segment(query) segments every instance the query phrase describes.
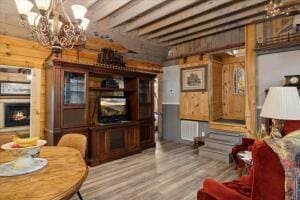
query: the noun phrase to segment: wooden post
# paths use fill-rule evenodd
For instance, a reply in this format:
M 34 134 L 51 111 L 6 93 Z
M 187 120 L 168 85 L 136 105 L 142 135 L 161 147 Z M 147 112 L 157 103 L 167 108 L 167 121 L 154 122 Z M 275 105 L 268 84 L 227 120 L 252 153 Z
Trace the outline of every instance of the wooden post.
M 250 24 L 252 25 L 247 25 L 245 28 L 245 38 L 246 56 L 245 60 L 246 78 L 247 87 L 246 98 L 245 118 L 246 122 L 247 134 L 252 134 L 256 132 L 256 55 L 254 50 L 255 46 L 256 38 L 256 31 L 255 24 Z
M 30 120 L 30 136 L 33 137 L 37 136 L 39 137 L 43 137 L 43 133 L 41 131 L 41 118 L 40 114 L 41 110 L 41 81 L 42 83 L 41 76 L 41 69 L 36 68 L 32 68 L 31 71 L 32 78 L 31 83 L 31 104 L 30 113 L 31 111 Z

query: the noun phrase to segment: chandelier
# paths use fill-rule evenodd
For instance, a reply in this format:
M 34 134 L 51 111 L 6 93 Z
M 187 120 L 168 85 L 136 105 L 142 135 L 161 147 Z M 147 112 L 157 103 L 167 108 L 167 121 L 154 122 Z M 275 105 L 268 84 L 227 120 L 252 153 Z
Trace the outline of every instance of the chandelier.
M 284 9 L 283 8 L 284 4 L 283 6 L 282 0 L 270 0 L 269 4 L 267 5 L 265 9 L 266 11 L 266 18 L 277 17 L 275 16 L 284 15 L 289 15 L 290 8 Z
M 70 18 L 66 13 L 63 4 L 62 0 L 35 0 L 35 3 L 38 9 L 38 13 L 30 10 L 34 7 L 33 3 L 28 0 L 15 0 L 16 5 L 21 19 L 20 24 L 31 32 L 31 33 L 43 46 L 51 48 L 53 53 L 61 53 L 62 49 L 69 48 L 73 48 L 75 45 L 84 43 L 86 39 L 86 30 L 90 20 L 84 17 L 87 11 L 86 7 L 79 5 L 72 5 L 71 8 L 72 9 L 75 21 L 72 22 Z

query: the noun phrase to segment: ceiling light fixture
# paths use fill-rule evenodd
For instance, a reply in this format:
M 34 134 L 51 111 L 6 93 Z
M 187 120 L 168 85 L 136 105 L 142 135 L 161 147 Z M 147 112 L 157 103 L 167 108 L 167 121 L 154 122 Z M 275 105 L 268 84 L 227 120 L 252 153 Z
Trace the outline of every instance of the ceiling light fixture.
M 83 44 L 86 40 L 86 30 L 90 21 L 90 20 L 84 17 L 87 11 L 86 7 L 79 5 L 72 5 L 71 8 L 72 9 L 75 21 L 73 23 L 69 17 L 65 12 L 62 0 L 35 0 L 35 3 L 40 13 L 33 12 L 30 10 L 34 7 L 33 3 L 28 0 L 15 0 L 16 5 L 21 19 L 20 24 L 30 31 L 34 37 L 38 39 L 38 40 L 43 46 L 50 47 L 55 54 L 61 53 L 62 49 L 67 48 L 73 48 L 77 44 Z
M 290 8 L 283 9 L 284 5 L 282 2 L 282 0 L 270 0 L 270 1 L 266 7 L 265 9 L 266 11 L 266 18 L 270 18 L 282 15 L 289 15 L 290 13 Z

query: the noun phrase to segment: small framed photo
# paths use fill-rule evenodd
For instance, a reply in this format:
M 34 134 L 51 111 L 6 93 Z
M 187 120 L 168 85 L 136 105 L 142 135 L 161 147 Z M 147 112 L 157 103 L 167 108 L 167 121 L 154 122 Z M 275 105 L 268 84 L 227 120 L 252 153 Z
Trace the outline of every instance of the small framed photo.
M 182 68 L 181 71 L 181 92 L 196 92 L 203 91 L 201 92 L 207 91 L 207 65 L 201 65 L 199 66 L 186 68 Z
M 0 84 L 0 95 L 3 96 L 30 96 L 31 90 L 31 86 L 30 82 L 17 82 L 1 81 Z

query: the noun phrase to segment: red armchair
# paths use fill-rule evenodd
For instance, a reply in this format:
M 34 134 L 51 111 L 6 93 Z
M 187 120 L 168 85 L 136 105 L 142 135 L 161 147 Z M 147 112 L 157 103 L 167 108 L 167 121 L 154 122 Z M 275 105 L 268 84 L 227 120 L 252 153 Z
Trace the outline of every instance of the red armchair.
M 253 139 L 247 138 L 243 138 L 242 144 L 235 146 L 232 150 L 233 159 L 234 159 L 238 167 L 243 167 L 244 163 L 237 159 L 237 153 L 240 151 L 251 150 L 252 152 L 253 163 L 254 163 L 249 175 L 227 183 L 219 183 L 212 179 L 206 179 L 203 184 L 203 189 L 199 190 L 197 194 L 198 200 L 284 200 L 284 182 L 285 180 L 284 171 L 278 157 L 264 141 L 256 141 Z M 285 120 L 284 127 L 282 133 L 283 137 L 296 130 L 300 130 L 300 120 Z
M 244 176 L 236 180 L 230 182 L 224 183 L 219 183 L 212 179 L 206 179 L 203 184 L 203 189 L 199 190 L 197 196 L 199 200 L 284 200 L 285 191 L 284 190 L 284 181 L 285 183 L 284 171 L 281 165 L 278 157 L 267 144 L 263 141 L 256 141 L 252 147 L 253 168 L 248 176 Z
M 239 159 L 238 160 L 237 154 L 238 152 L 243 151 L 250 150 L 251 152 L 251 146 L 254 144 L 255 140 L 250 138 L 243 138 L 242 143 L 243 144 L 237 145 L 232 149 L 232 157 L 236 164 L 236 168 L 243 168 L 244 166 L 244 162 Z M 284 127 L 282 131 L 282 135 L 283 137 L 291 132 L 298 130 L 300 130 L 300 120 L 286 120 L 284 123 Z

